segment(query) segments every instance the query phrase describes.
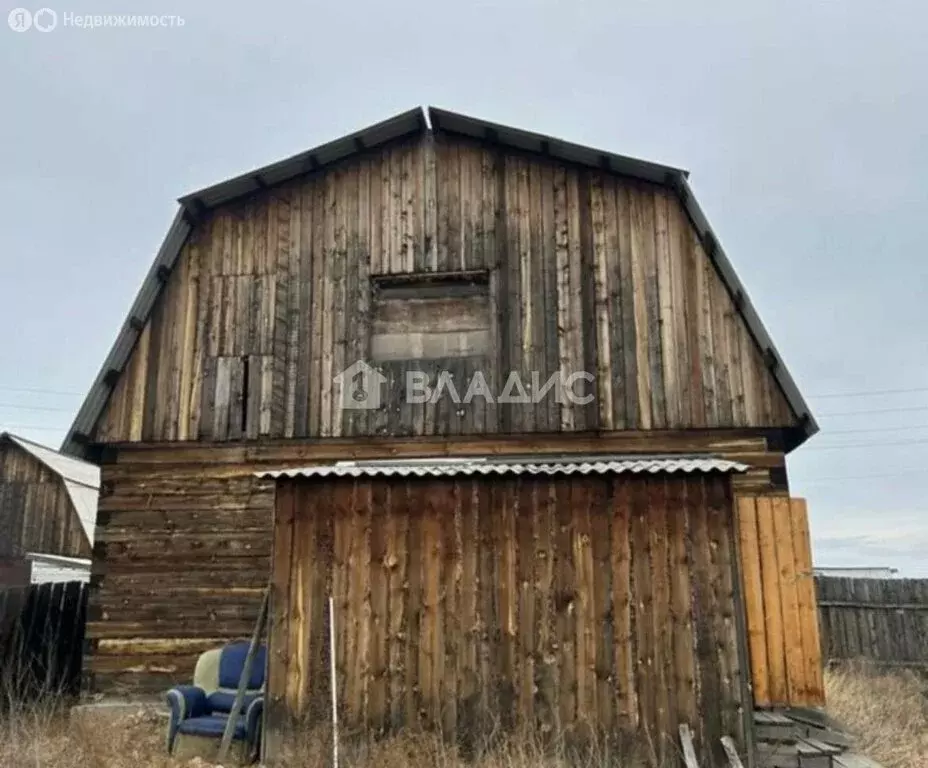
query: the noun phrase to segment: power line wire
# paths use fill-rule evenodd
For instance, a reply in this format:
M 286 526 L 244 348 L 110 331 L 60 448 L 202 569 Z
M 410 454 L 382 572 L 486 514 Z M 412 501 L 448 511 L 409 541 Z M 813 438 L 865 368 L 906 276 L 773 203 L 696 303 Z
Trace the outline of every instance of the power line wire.
M 864 480 L 890 478 L 907 476 L 920 475 L 928 476 L 928 470 L 923 469 L 914 469 L 897 472 L 863 475 L 832 476 L 812 479 L 805 482 L 797 482 L 793 481 L 791 485 L 799 487 L 804 487 L 809 485 L 824 484 L 832 482 L 842 482 L 852 480 Z
M 5 425 L 0 422 L 0 431 L 34 430 L 57 431 L 67 432 L 68 428 L 67 426 L 26 425 Z
M 920 411 L 928 411 L 928 405 L 923 406 L 914 406 L 879 409 L 871 409 L 854 411 L 836 412 L 828 412 L 817 415 L 822 418 L 833 417 L 864 415 L 895 413 L 900 413 Z
M 834 393 L 810 395 L 810 399 L 820 399 L 843 398 L 862 397 L 888 395 L 895 394 L 906 394 L 928 392 L 928 387 L 917 387 L 913 388 L 888 389 L 884 390 L 867 390 L 854 392 Z
M 33 394 L 43 394 L 80 397 L 86 393 L 78 392 L 36 388 L 20 388 L 0 386 L 0 391 L 9 392 Z
M 827 445 L 823 446 L 813 445 L 808 446 L 805 450 L 809 451 L 816 450 L 834 450 L 858 448 L 867 448 L 876 449 L 884 447 L 888 447 L 910 445 L 928 444 L 928 439 L 918 439 L 914 440 L 905 440 L 890 442 L 864 443 L 854 443 L 838 445 Z
M 884 427 L 864 428 L 833 430 L 829 429 L 821 433 L 826 437 L 831 435 L 846 434 L 871 433 L 898 432 L 904 432 L 922 429 L 928 429 L 928 424 L 919 424 L 917 425 L 908 425 L 896 427 Z
M 0 409 L 9 409 L 35 411 L 52 412 L 73 412 L 73 408 L 58 407 L 50 406 L 40 406 L 24 405 L 9 403 L 0 403 Z

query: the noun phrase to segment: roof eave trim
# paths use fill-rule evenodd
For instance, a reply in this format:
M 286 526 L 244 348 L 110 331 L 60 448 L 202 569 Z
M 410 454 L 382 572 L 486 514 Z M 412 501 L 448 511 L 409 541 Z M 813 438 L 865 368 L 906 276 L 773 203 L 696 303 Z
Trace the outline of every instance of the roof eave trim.
M 115 382 L 109 371 L 122 371 L 163 287 L 165 276 L 170 274 L 192 228 L 181 207 L 177 212 L 152 266 L 147 274 L 115 341 L 66 435 L 60 450 L 68 455 L 84 457 L 84 441 L 92 434 L 105 407 Z
M 664 185 L 668 175 L 687 177 L 689 172 L 683 169 L 610 152 L 566 141 L 553 137 L 482 120 L 451 111 L 429 106 L 428 111 L 429 121 L 434 131 L 458 135 L 499 144 L 528 152 L 607 171 Z
M 416 107 L 368 127 L 276 162 L 247 172 L 182 196 L 178 201 L 195 220 L 205 211 L 234 199 L 251 194 L 329 165 L 357 153 L 409 136 L 424 132 L 427 128 L 426 116 L 422 107 Z

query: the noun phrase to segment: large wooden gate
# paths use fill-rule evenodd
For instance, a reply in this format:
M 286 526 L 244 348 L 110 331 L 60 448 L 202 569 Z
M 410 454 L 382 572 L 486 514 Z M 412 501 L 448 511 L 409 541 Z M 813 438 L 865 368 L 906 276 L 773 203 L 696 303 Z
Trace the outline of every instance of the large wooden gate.
M 326 722 L 329 703 L 327 596 L 335 597 L 338 698 L 345 724 L 376 732 L 415 723 L 437 726 L 448 736 L 465 737 L 475 729 L 526 723 L 550 734 L 579 728 L 639 731 L 661 757 L 676 755 L 678 724 L 690 724 L 701 752 L 716 752 L 725 733 L 744 745 L 744 715 L 750 708 L 738 638 L 740 619 L 733 510 L 729 476 L 699 473 L 644 475 L 376 477 L 283 480 L 278 485 L 275 525 L 267 749 L 274 751 L 292 717 Z
M 786 706 L 824 706 L 823 672 L 806 500 L 781 497 L 739 497 L 737 505 L 741 558 L 754 704 L 759 707 Z

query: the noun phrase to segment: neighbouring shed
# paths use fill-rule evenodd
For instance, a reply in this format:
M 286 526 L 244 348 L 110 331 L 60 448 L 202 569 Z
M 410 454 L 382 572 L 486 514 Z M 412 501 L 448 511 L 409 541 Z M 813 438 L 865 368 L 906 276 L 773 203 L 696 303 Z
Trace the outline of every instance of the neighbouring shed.
M 60 568 L 66 562 L 69 580 L 79 571 L 82 579 L 88 578 L 94 538 L 99 488 L 100 470 L 94 465 L 9 433 L 1 433 L 0 438 L 0 560 L 6 563 L 7 572 L 17 571 L 16 581 L 22 581 L 22 573 L 28 573 L 33 582 L 50 580 L 47 557 L 67 559 L 56 563 Z

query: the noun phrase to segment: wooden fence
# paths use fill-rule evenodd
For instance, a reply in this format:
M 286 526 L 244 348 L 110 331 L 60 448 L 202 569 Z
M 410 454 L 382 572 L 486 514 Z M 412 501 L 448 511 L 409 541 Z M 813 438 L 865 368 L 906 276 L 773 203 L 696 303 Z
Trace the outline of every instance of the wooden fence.
M 862 658 L 883 665 L 928 669 L 928 579 L 870 579 L 817 577 L 815 581 L 819 605 L 823 656 L 831 662 Z
M 754 703 L 759 707 L 784 706 L 824 706 L 824 685 L 807 513 L 805 500 L 782 497 L 743 497 L 738 497 L 739 542 Z
M 88 592 L 87 586 L 80 582 L 35 585 L 0 592 L 0 693 L 3 697 L 30 698 L 46 693 L 73 695 L 79 694 Z

